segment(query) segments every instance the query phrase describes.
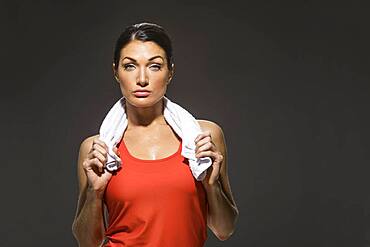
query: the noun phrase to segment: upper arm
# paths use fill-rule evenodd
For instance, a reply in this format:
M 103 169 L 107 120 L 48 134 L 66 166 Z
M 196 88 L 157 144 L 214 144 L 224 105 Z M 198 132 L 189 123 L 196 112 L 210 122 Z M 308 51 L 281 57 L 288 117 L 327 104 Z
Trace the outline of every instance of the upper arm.
M 75 216 L 75 220 L 77 218 L 84 204 L 86 198 L 87 178 L 83 168 L 83 163 L 87 156 L 92 146 L 93 142 L 93 139 L 98 135 L 94 135 L 89 137 L 81 142 L 79 151 L 77 165 L 77 172 L 78 184 L 79 192 L 78 203 Z
M 222 187 L 222 189 L 225 194 L 233 206 L 237 209 L 237 207 L 232 193 L 230 184 L 228 176 L 228 166 L 227 159 L 228 161 L 227 152 L 226 141 L 221 127 L 215 123 L 207 120 L 198 120 L 199 125 L 200 124 L 202 131 L 210 131 L 212 140 L 216 147 L 218 151 L 220 151 L 223 157 L 223 161 L 221 162 L 220 173 L 220 177 L 219 177 Z

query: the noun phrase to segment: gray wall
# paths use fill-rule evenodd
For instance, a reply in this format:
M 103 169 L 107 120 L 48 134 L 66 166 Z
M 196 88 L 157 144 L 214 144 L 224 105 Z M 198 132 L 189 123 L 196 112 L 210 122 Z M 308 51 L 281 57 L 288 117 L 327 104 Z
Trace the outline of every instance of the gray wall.
M 111 62 L 114 43 L 119 34 L 126 25 L 142 21 L 156 22 L 165 27 L 172 36 L 175 52 L 176 75 L 166 95 L 183 106 L 198 118 L 212 120 L 222 126 L 227 140 L 230 182 L 241 214 L 235 234 L 225 242 L 218 241 L 209 230 L 208 246 L 285 246 L 369 246 L 369 171 L 369 50 L 369 7 L 348 1 L 346 5 L 300 1 L 285 2 L 239 1 L 177 3 L 173 1 L 164 2 L 102 1 L 1 1 L 0 6 L 1 48 L 1 126 L 3 131 L 1 144 L 2 156 L 0 224 L 1 246 L 51 246 L 55 247 L 76 246 L 71 230 L 77 199 L 76 161 L 80 142 L 86 137 L 97 133 L 101 122 L 107 111 L 121 95 L 111 73 Z

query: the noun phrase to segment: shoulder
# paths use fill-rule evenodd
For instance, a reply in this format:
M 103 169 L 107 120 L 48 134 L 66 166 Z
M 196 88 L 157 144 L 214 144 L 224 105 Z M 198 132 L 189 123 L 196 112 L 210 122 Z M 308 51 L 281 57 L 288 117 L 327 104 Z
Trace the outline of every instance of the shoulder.
M 197 121 L 203 131 L 207 130 L 214 131 L 219 131 L 221 130 L 222 132 L 221 126 L 216 123 L 212 121 L 208 120 L 201 119 L 197 119 Z
M 83 138 L 81 142 L 81 146 L 86 146 L 90 144 L 92 144 L 93 140 L 98 137 L 99 137 L 99 134 L 94 134 L 96 135 L 93 135 Z
M 211 135 L 211 137 L 213 141 L 216 146 L 221 152 L 224 156 L 226 153 L 226 142 L 222 128 L 220 125 L 212 121 L 208 120 L 200 120 L 196 119 L 199 124 L 201 128 L 202 132 L 209 131 Z
M 93 140 L 99 136 L 99 134 L 95 134 L 97 135 L 93 135 L 86 137 L 81 141 L 79 153 L 80 153 L 80 158 L 83 158 L 87 154 L 88 150 L 92 147 L 93 143 Z M 83 157 L 81 157 L 82 155 Z
M 94 134 L 96 135 L 93 135 L 86 137 L 82 140 L 81 145 L 85 145 L 91 143 L 92 143 L 95 138 L 99 137 L 99 134 Z
M 218 124 L 214 122 L 209 120 L 197 119 L 197 121 L 199 124 L 203 132 L 204 131 L 210 131 L 211 135 L 212 136 L 217 137 L 221 137 L 223 136 L 223 132 L 222 127 Z

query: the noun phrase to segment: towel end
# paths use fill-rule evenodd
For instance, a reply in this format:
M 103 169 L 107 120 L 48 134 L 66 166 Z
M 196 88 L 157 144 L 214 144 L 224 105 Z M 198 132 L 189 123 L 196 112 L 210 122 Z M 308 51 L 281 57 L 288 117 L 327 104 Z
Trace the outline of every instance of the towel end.
M 106 164 L 106 166 L 107 170 L 112 172 L 116 170 L 118 170 L 118 169 L 120 166 L 121 165 L 119 161 L 113 160 L 115 161 L 112 161 Z

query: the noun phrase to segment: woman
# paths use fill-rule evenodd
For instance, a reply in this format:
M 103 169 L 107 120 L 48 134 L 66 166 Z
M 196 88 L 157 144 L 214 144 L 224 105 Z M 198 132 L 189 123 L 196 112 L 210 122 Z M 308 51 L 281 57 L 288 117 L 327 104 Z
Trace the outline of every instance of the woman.
M 119 144 L 114 148 L 114 152 L 124 160 L 124 168 L 112 173 L 105 169 L 108 146 L 95 135 L 87 138 L 81 143 L 78 161 L 79 197 L 76 213 L 72 228 L 74 235 L 80 246 L 171 246 L 202 247 L 207 237 L 207 225 L 220 240 L 226 240 L 233 233 L 239 213 L 232 195 L 227 173 L 227 153 L 225 141 L 221 127 L 210 121 L 197 119 L 202 131 L 195 140 L 196 146 L 196 157 L 210 157 L 213 162 L 207 170 L 207 176 L 201 181 L 195 180 L 191 174 L 187 161 L 179 152 L 182 143 L 180 138 L 166 121 L 163 115 L 163 100 L 167 87 L 174 75 L 174 67 L 170 37 L 161 26 L 150 23 L 139 23 L 126 28 L 117 41 L 113 61 L 113 72 L 126 102 L 128 125 Z M 104 204 L 107 208 L 108 228 L 105 227 Z

